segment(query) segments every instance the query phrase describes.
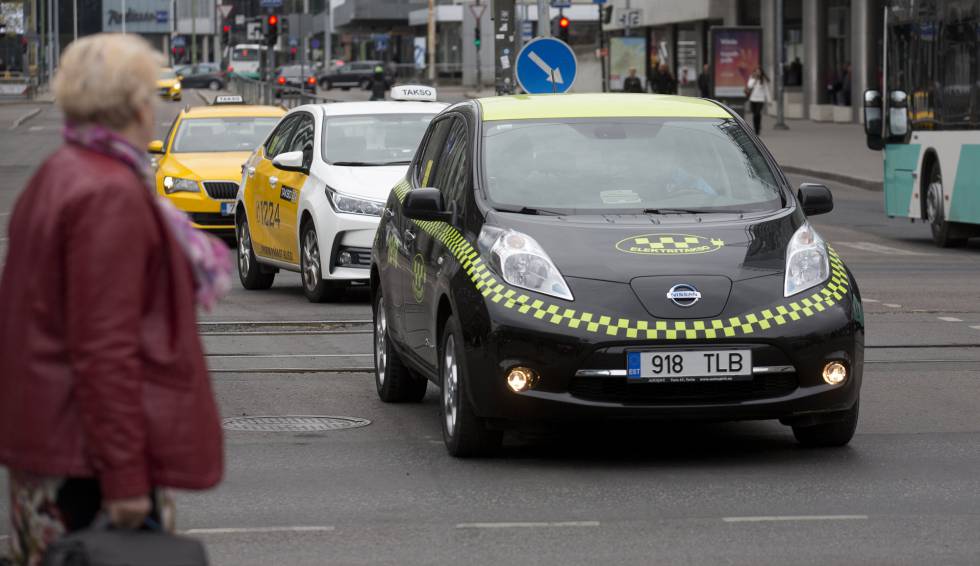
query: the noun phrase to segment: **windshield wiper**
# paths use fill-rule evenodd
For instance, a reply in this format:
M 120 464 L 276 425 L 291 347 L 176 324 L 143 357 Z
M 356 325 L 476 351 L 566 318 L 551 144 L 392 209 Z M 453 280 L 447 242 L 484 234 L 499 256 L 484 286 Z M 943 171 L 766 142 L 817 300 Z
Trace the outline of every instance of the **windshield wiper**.
M 496 209 L 503 212 L 507 212 L 530 215 L 554 215 L 556 216 L 565 215 L 566 213 L 560 211 L 538 208 L 532 208 L 524 206 L 526 207 L 515 208 L 503 208 L 499 207 Z
M 642 210 L 644 214 L 699 214 L 717 212 L 719 211 L 714 211 L 702 209 L 665 208 L 650 208 Z

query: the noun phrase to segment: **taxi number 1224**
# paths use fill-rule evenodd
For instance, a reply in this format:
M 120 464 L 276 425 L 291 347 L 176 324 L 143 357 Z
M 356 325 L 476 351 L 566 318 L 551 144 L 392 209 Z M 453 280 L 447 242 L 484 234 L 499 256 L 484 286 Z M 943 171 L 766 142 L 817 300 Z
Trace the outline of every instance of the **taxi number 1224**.
M 270 227 L 278 227 L 280 223 L 280 208 L 279 204 L 271 201 L 257 201 L 256 208 L 257 218 L 261 224 Z

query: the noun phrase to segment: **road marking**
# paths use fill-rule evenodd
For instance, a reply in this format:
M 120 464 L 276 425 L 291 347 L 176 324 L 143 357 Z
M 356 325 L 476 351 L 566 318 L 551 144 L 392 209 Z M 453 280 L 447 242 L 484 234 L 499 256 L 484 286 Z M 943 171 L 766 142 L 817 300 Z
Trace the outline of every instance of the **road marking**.
M 189 529 L 183 532 L 189 535 L 213 535 L 236 534 L 250 534 L 273 533 L 296 532 L 331 532 L 335 530 L 335 526 L 282 526 L 280 527 L 257 527 L 235 528 L 209 528 Z
M 13 130 L 17 128 L 26 121 L 31 118 L 37 115 L 41 112 L 41 108 L 36 108 L 32 110 L 17 118 L 13 123 L 9 129 Z
M 900 304 L 888 303 L 882 303 L 883 306 L 891 308 L 901 308 L 901 306 Z
M 729 523 L 748 522 L 762 522 L 817 521 L 856 520 L 866 520 L 870 517 L 866 515 L 802 515 L 798 516 L 759 516 L 723 517 L 722 520 Z
M 940 320 L 947 322 L 962 322 L 962 319 L 955 317 L 939 316 L 941 317 L 936 317 Z
M 460 523 L 455 526 L 456 529 L 495 529 L 518 528 L 561 528 L 570 527 L 574 528 L 585 527 L 596 527 L 600 526 L 599 521 L 564 521 L 562 522 L 497 522 L 475 523 Z
M 923 255 L 923 253 L 906 250 L 869 242 L 865 242 L 834 242 L 837 244 L 865 251 L 889 255 Z
M 970 327 L 971 329 L 980 330 L 980 325 L 971 325 Z
M 863 303 L 864 302 L 871 303 L 879 303 L 880 301 L 876 299 L 864 298 L 862 298 Z

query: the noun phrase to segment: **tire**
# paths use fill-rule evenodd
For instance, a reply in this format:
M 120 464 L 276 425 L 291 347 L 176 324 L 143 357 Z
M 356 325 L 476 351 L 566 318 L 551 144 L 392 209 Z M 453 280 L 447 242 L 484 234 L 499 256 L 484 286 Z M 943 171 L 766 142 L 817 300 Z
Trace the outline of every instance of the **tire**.
M 795 439 L 802 445 L 808 447 L 839 447 L 848 444 L 854 435 L 857 426 L 859 414 L 859 401 L 856 401 L 853 407 L 843 412 L 842 420 L 809 426 L 792 426 Z
M 222 85 L 220 81 L 216 80 L 213 80 L 208 83 L 208 88 L 212 91 L 216 91 L 221 89 Z
M 377 392 L 380 400 L 386 403 L 411 402 L 420 402 L 425 396 L 427 385 L 427 380 L 413 374 L 403 362 L 391 343 L 388 332 L 386 312 L 384 306 L 382 290 L 379 288 L 375 302 L 374 317 L 374 333 L 375 379 Z
M 371 81 L 367 79 L 362 79 L 359 84 L 359 88 L 362 90 L 368 90 L 371 86 Z
M 182 98 L 181 96 L 177 96 L 173 98 L 174 103 L 175 102 L 179 102 L 183 99 Z
M 460 458 L 492 455 L 498 451 L 502 443 L 503 431 L 488 429 L 484 420 L 476 416 L 464 390 L 466 384 L 464 356 L 461 333 L 454 318 L 449 317 L 440 342 L 439 359 L 439 367 L 441 388 L 441 416 L 444 440 L 447 450 L 451 456 Z
M 316 231 L 313 222 L 307 221 L 301 231 L 300 270 L 304 294 L 310 302 L 315 303 L 338 300 L 345 295 L 346 287 L 345 282 L 328 281 L 323 279 L 322 272 L 322 263 Z
M 344 91 L 349 91 L 350 89 L 350 87 L 341 87 L 341 90 Z
M 933 240 L 936 245 L 943 248 L 963 246 L 967 239 L 960 236 L 955 226 L 945 220 L 944 213 L 944 202 L 945 198 L 940 165 L 937 161 L 932 164 L 929 173 L 929 182 L 926 193 L 926 214 L 930 227 Z
M 239 276 L 242 286 L 248 290 L 265 290 L 271 287 L 275 278 L 275 272 L 264 270 L 257 260 L 252 247 L 250 233 L 247 219 L 243 218 L 237 225 L 236 233 L 237 263 Z
M 321 79 L 320 84 L 321 89 L 326 90 L 331 90 L 332 86 L 330 81 L 326 79 Z

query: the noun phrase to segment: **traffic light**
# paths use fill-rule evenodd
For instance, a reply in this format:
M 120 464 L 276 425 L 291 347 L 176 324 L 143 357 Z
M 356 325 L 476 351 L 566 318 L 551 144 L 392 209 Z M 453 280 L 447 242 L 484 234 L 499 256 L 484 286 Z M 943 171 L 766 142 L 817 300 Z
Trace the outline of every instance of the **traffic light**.
M 478 24 L 474 29 L 474 43 L 475 47 L 479 49 L 481 45 L 481 29 Z
M 225 45 L 231 45 L 231 25 L 227 24 L 224 24 L 222 30 L 222 43 Z
M 279 17 L 274 14 L 269 14 L 265 20 L 265 32 L 266 44 L 269 46 L 274 46 L 278 43 L 279 25 Z
M 568 44 L 569 40 L 570 20 L 562 14 L 558 20 L 558 37 L 564 42 Z

